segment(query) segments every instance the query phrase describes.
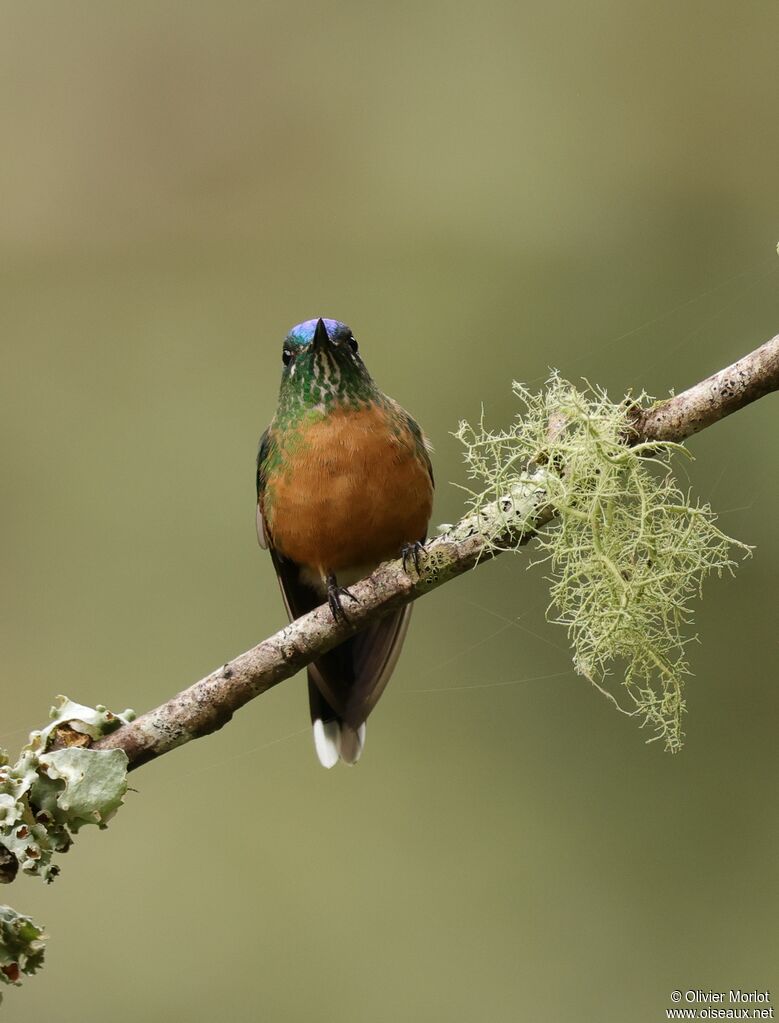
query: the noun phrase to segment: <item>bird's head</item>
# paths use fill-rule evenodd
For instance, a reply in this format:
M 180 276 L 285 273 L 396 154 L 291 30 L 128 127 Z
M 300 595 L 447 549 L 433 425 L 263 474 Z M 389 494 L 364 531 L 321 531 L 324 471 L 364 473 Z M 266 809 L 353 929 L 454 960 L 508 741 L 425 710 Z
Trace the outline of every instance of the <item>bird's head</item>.
M 318 318 L 300 323 L 291 329 L 284 342 L 282 352 L 283 369 L 280 396 L 280 404 L 295 400 L 309 407 L 319 407 L 323 411 L 338 405 L 360 405 L 375 393 L 375 386 L 359 354 L 357 342 L 350 328 L 338 320 Z

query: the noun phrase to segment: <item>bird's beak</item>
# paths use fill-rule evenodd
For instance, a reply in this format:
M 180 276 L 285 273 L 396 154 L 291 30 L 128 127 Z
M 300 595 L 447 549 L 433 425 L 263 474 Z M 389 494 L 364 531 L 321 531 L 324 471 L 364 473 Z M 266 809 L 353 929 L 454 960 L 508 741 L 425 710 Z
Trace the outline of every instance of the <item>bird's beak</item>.
M 312 347 L 314 351 L 324 351 L 330 346 L 330 339 L 323 319 L 319 318 L 316 327 L 312 343 Z

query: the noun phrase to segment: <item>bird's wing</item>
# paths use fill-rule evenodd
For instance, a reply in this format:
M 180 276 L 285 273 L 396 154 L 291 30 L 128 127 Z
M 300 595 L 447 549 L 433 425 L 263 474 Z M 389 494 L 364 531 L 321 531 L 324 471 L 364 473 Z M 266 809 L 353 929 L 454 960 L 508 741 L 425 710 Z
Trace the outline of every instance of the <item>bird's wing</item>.
M 418 453 L 426 466 L 430 477 L 431 485 L 435 487 L 434 475 L 431 461 L 429 456 L 433 449 L 432 445 L 415 420 L 407 413 L 405 413 L 407 423 L 410 431 L 416 441 Z
M 266 549 L 268 545 L 268 537 L 263 516 L 262 499 L 264 493 L 266 480 L 265 475 L 265 462 L 267 458 L 270 442 L 270 428 L 267 428 L 262 435 L 259 442 L 257 459 L 256 480 L 257 497 L 256 512 L 256 526 L 258 542 L 262 549 Z
M 408 628 L 412 608 L 409 604 L 377 621 L 348 641 L 353 677 L 342 717 L 355 729 L 364 722 L 379 700 L 395 668 Z

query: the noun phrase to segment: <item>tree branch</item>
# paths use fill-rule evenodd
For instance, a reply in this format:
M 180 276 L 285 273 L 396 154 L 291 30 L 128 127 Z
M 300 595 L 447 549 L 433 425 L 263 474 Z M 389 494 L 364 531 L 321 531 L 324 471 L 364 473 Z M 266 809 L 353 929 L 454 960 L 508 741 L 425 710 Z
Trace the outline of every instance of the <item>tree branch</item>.
M 545 469 L 539 469 L 532 478 L 503 500 L 475 515 L 469 515 L 428 545 L 419 576 L 405 573 L 400 560 L 382 564 L 371 576 L 350 588 L 357 600 L 349 605 L 349 622 L 335 622 L 327 604 L 298 619 L 153 710 L 94 744 L 97 749 L 121 748 L 126 752 L 132 769 L 188 742 L 221 728 L 241 706 L 287 678 L 377 618 L 417 598 L 499 553 L 485 538 L 484 527 L 490 521 L 500 520 L 514 545 L 527 542 L 534 534 L 525 524 L 532 521 L 536 529 L 553 517 L 544 486 Z M 681 441 L 779 387 L 779 334 L 749 355 L 678 395 L 632 413 L 633 434 L 628 443 L 656 440 Z
M 94 744 L 95 749 L 123 748 L 133 769 L 189 741 L 220 729 L 240 707 L 290 676 L 371 622 L 474 567 L 478 562 L 492 558 L 498 552 L 487 549 L 476 515 L 462 519 L 453 530 L 432 540 L 421 557 L 420 575 L 406 573 L 400 560 L 383 563 L 368 578 L 349 588 L 356 599 L 349 604 L 348 622 L 335 621 L 327 603 L 295 621 L 151 711 Z M 543 471 L 538 471 L 539 485 L 524 495 L 514 495 L 515 521 L 525 521 L 522 510 L 539 525 L 546 494 L 542 484 Z M 533 534 L 528 531 L 519 542 L 527 542 Z
M 733 364 L 678 395 L 657 403 L 647 410 L 640 410 L 635 415 L 634 428 L 641 440 L 661 440 L 679 442 L 724 418 L 763 396 L 779 388 L 779 334 Z

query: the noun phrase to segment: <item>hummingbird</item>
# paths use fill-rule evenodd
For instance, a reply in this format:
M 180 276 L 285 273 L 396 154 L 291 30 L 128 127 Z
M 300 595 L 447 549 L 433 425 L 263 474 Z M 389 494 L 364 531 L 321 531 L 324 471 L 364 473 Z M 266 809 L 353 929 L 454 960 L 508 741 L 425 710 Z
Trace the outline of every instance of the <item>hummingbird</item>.
M 429 444 L 420 427 L 400 405 L 378 389 L 360 356 L 358 343 L 349 327 L 337 320 L 317 318 L 293 326 L 283 343 L 281 385 L 276 413 L 260 440 L 257 462 L 257 532 L 260 546 L 269 550 L 290 621 L 327 601 L 336 621 L 348 617 L 344 601 L 356 599 L 347 587 L 370 573 L 383 561 L 401 556 L 406 570 L 410 558 L 418 571 L 432 508 L 434 483 Z M 379 699 L 394 668 L 407 631 L 411 609 L 410 604 L 374 622 L 308 666 L 308 693 L 316 754 L 324 767 L 330 768 L 340 761 L 356 764 L 365 743 L 366 719 Z

